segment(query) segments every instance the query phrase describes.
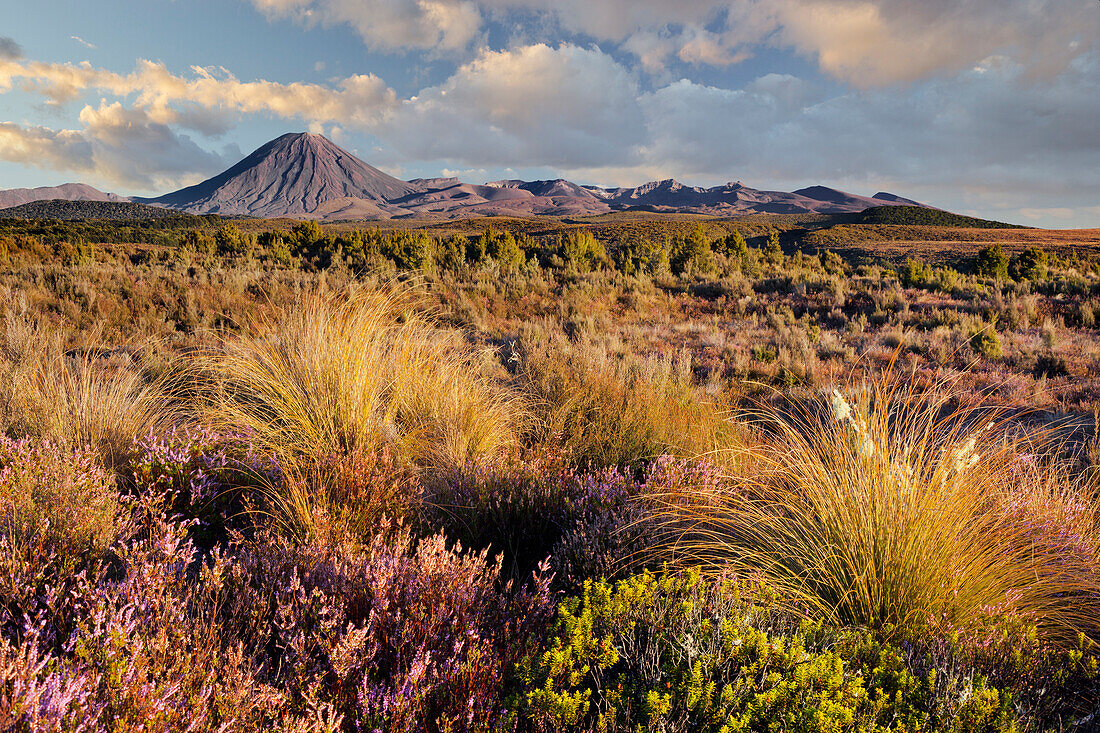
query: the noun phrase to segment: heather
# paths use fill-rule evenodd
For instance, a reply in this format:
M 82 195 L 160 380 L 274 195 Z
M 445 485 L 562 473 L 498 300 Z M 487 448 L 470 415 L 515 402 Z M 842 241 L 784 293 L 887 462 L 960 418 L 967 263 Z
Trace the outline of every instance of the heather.
M 1100 694 L 1100 529 L 1095 418 L 1090 412 L 1093 266 L 1024 249 L 983 252 L 974 270 L 948 262 L 892 264 L 790 249 L 798 233 L 772 222 L 682 224 L 660 237 L 634 221 L 567 230 L 367 231 L 242 221 L 234 230 L 152 228 L 167 249 L 93 250 L 64 267 L 32 259 L 42 241 L 10 249 L 0 284 L 13 298 L 3 318 L 0 462 L 0 730 L 665 731 L 1084 731 Z M 838 226 L 817 235 L 851 236 Z

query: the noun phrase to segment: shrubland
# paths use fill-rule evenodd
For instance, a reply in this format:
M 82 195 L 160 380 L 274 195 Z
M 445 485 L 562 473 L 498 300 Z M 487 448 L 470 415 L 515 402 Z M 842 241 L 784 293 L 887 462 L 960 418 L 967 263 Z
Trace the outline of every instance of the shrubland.
M 1097 493 L 1095 310 L 1100 309 L 1100 274 L 1088 259 L 987 237 L 968 259 L 862 259 L 808 246 L 815 237 L 901 241 L 922 226 L 753 218 L 740 223 L 618 216 L 577 223 L 370 229 L 283 222 L 5 224 L 0 287 L 5 296 L 0 358 L 0 722 L 2 730 L 571 731 L 1086 731 L 1100 700 L 1100 497 Z

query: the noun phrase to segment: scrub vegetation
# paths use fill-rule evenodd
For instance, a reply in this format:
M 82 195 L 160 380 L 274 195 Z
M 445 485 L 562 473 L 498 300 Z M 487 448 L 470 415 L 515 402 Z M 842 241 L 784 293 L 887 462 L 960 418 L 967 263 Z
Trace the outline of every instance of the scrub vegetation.
M 734 220 L 626 214 L 575 220 L 409 223 L 406 228 L 209 218 L 131 222 L 0 221 L 0 718 L 0 731 L 1086 731 L 1100 716 L 1100 452 L 1095 413 L 1099 406 L 1100 235 L 819 217 L 750 217 Z

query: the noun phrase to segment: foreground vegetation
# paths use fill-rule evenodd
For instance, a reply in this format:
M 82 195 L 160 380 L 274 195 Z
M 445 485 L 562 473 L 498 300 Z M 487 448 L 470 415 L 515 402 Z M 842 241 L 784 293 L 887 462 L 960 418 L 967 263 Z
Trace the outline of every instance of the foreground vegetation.
M 916 261 L 862 265 L 833 253 L 796 251 L 797 237 L 852 237 L 851 223 L 814 231 L 675 221 L 657 238 L 628 223 L 614 242 L 599 228 L 536 232 L 327 231 L 309 224 L 250 231 L 251 223 L 154 230 L 173 239 L 160 244 L 90 241 L 24 229 L 5 240 L 0 286 L 7 298 L 0 345 L 0 730 L 562 731 L 994 731 L 1087 730 L 1100 706 L 1100 522 L 1093 424 L 1097 271 L 1089 260 L 986 242 L 974 257 L 953 267 Z M 1019 409 L 1038 405 L 1065 413 L 1059 420 Z M 109 226 L 79 223 L 85 235 Z

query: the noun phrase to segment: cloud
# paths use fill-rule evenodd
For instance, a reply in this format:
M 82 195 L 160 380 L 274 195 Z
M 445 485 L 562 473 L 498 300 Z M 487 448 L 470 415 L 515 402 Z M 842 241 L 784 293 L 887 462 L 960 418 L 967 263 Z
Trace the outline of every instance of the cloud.
M 967 181 L 1014 186 L 1054 185 L 1070 189 L 1100 183 L 1100 142 L 1095 133 L 1095 120 L 1100 113 L 1100 54 L 1091 54 L 1053 80 L 1037 83 L 1027 80 L 1024 68 L 1004 60 L 948 79 L 930 81 L 915 87 L 887 92 L 849 92 L 794 111 L 782 111 L 765 129 L 772 159 L 781 161 L 789 176 L 801 171 L 854 177 L 872 171 L 902 179 L 966 185 Z M 715 144 L 715 130 L 706 139 Z
M 617 45 L 636 56 L 644 69 L 653 73 L 667 69 L 670 60 L 720 67 L 742 60 L 761 47 L 789 48 L 816 61 L 824 72 L 860 88 L 909 82 L 961 72 L 991 56 L 1003 55 L 1039 76 L 1055 76 L 1074 59 L 1094 49 L 1100 36 L 1100 15 L 1094 2 L 1055 0 L 863 0 L 547 0 L 341 0 L 252 0 L 254 5 L 273 18 L 294 18 L 304 24 L 348 24 L 375 50 L 422 49 L 452 54 L 473 47 L 485 34 L 486 19 L 521 26 L 536 36 L 556 41 L 571 34 Z
M 485 165 L 578 165 L 584 160 L 596 165 L 618 161 L 643 139 L 636 78 L 602 50 L 565 44 L 555 48 L 540 43 L 505 51 L 483 51 L 472 61 L 462 66 L 440 86 L 427 88 L 406 102 L 375 131 L 405 154 L 423 159 L 442 158 Z
M 370 48 L 383 51 L 408 48 L 428 49 L 440 52 L 454 52 L 467 48 L 479 35 L 482 19 L 476 3 L 465 0 L 252 0 L 256 7 L 271 17 L 293 19 L 305 25 L 318 24 L 326 25 L 347 24 L 354 28 Z
M 81 45 L 87 48 L 92 50 L 96 50 L 97 46 L 91 43 L 76 35 L 71 35 L 70 39 L 75 41 Z
M 141 60 L 131 74 L 120 74 L 91 66 L 88 62 L 65 64 L 36 62 L 0 61 L 0 93 L 16 86 L 24 91 L 41 95 L 54 104 L 64 104 L 89 91 L 107 92 L 116 96 L 134 95 L 134 104 L 143 109 L 157 122 L 184 124 L 198 131 L 224 130 L 224 113 L 265 114 L 314 122 L 341 121 L 362 126 L 372 124 L 396 104 L 396 95 L 381 79 L 371 74 L 352 75 L 330 86 L 300 82 L 285 84 L 262 80 L 242 81 L 223 68 L 193 66 L 191 77 L 172 74 L 162 63 Z M 211 111 L 211 116 L 202 120 L 204 111 Z
M 751 185 L 784 187 L 823 182 L 870 193 L 881 188 L 959 208 L 964 204 L 985 209 L 1057 208 L 1036 203 L 1059 200 L 1061 207 L 1083 212 L 1100 197 L 1100 140 L 1095 133 L 1095 120 L 1100 118 L 1100 50 L 1078 57 L 1052 79 L 1035 80 L 1027 66 L 1006 57 L 992 57 L 960 73 L 895 87 L 837 92 L 832 84 L 783 74 L 767 74 L 734 90 L 681 79 L 646 91 L 629 68 L 597 48 L 534 44 L 503 51 L 483 51 L 441 84 L 423 90 L 370 130 L 388 147 L 395 160 L 437 161 L 443 167 L 547 166 L 584 181 L 626 185 L 672 175 L 707 185 L 740 178 Z
M 56 131 L 38 126 L 25 128 L 10 122 L 0 122 L 0 158 L 6 161 L 37 167 L 80 172 L 89 172 L 94 166 L 94 156 L 92 145 L 80 132 L 69 130 Z
M 1075 60 L 1062 74 L 1046 82 L 1030 79 L 1025 68 L 1004 58 L 952 77 L 927 81 L 907 88 L 830 94 L 821 85 L 787 76 L 769 75 L 734 91 L 681 80 L 642 95 L 640 102 L 646 122 L 647 142 L 639 155 L 648 170 L 665 170 L 701 183 L 743 178 L 752 185 L 800 185 L 817 182 L 871 192 L 872 188 L 901 188 L 896 192 L 951 207 L 1013 210 L 1059 206 L 1084 211 L 1100 197 L 1100 140 L 1095 133 L 1095 120 L 1100 117 L 1100 51 Z
M 23 47 L 10 37 L 4 36 L 0 36 L 0 60 L 16 60 L 22 58 L 24 54 Z
M 96 107 L 85 106 L 80 113 L 81 130 L 54 130 L 44 127 L 25 127 L 9 122 L 0 122 L 0 160 L 79 174 L 108 184 L 159 192 L 196 181 L 229 165 L 242 157 L 240 149 L 231 145 L 219 153 L 204 150 L 188 136 L 175 133 L 169 126 L 153 121 L 142 110 L 128 109 L 117 102 Z
M 782 0 L 753 0 L 730 15 L 733 22 L 744 20 L 751 26 L 771 29 L 774 44 L 790 46 L 817 59 L 823 71 L 860 86 L 905 82 L 963 71 L 993 55 L 1004 55 L 1033 74 L 1049 76 L 1062 72 L 1076 58 L 1094 49 L 1100 28 L 1100 14 L 1094 4 L 1084 2 L 1066 3 L 1060 0 L 977 0 L 961 4 L 955 0 Z

